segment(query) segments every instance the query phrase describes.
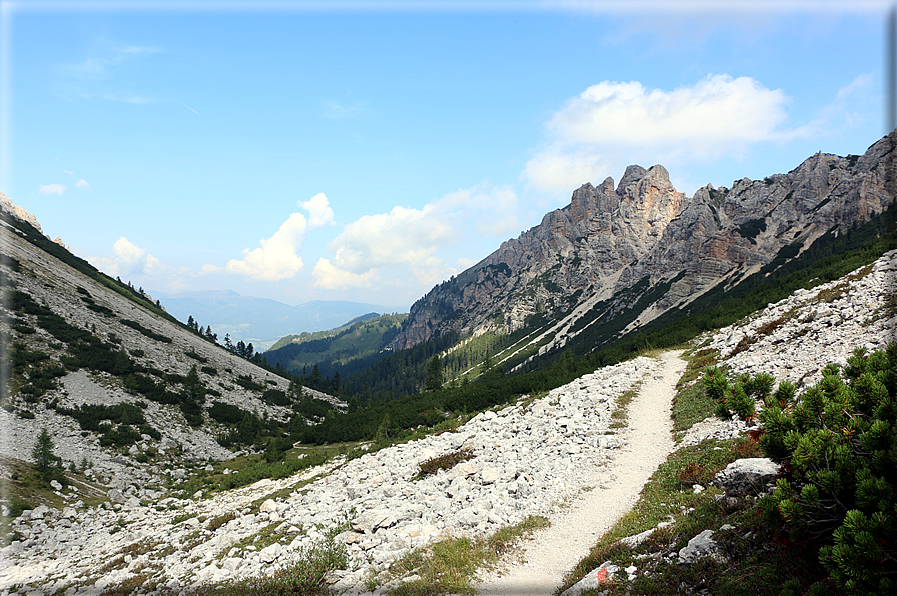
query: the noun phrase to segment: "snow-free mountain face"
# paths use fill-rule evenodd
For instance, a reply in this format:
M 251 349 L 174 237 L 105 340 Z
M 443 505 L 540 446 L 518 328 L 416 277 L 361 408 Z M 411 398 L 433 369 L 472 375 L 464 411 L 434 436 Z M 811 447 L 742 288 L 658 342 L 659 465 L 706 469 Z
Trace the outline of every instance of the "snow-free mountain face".
M 791 258 L 810 247 L 817 238 L 833 229 L 845 229 L 882 211 L 895 200 L 895 132 L 871 146 L 864 155 L 843 157 L 818 152 L 787 174 L 776 174 L 761 180 L 741 179 L 728 188 L 701 187 L 690 199 L 674 188 L 664 167 L 629 166 L 617 186 L 610 177 L 597 186 L 587 183 L 574 192 L 570 205 L 545 215 L 541 224 L 502 244 L 500 248 L 473 267 L 438 286 L 412 306 L 411 312 L 393 346 L 397 349 L 408 348 L 451 330 L 464 336 L 490 332 L 501 334 L 537 326 L 531 322 L 538 317 L 543 351 L 561 345 L 586 324 L 583 319 L 597 304 L 604 312 L 629 309 L 641 299 L 646 299 L 626 331 L 631 331 L 675 307 L 684 308 L 697 297 L 720 284 L 735 284 L 778 257 Z
M 291 306 L 274 300 L 242 295 L 229 290 L 187 292 L 161 297 L 161 302 L 169 313 L 184 322 L 191 316 L 201 326 L 210 326 L 221 340 L 228 333 L 233 341 L 252 342 L 257 349 L 267 348 L 285 335 L 328 330 L 344 325 L 356 317 L 373 312 L 381 313 L 392 312 L 391 308 L 385 306 L 346 301 L 313 301 L 295 306 Z
M 238 452 L 252 452 L 254 443 L 265 444 L 267 437 L 280 437 L 299 416 L 300 400 L 317 400 L 339 409 L 341 401 L 307 388 L 299 396 L 290 381 L 196 334 L 129 286 L 109 278 L 46 237 L 0 193 L 0 222 L 3 244 L 0 254 L 0 290 L 6 299 L 0 305 L 0 336 L 5 338 L 0 360 L 7 368 L 0 396 L 0 433 L 5 441 L 0 455 L 27 461 L 40 429 L 47 427 L 66 466 L 89 460 L 89 477 L 105 485 L 128 490 L 140 498 L 184 483 L 183 469 L 176 477 L 169 472 L 197 462 L 231 460 Z M 237 423 L 248 423 L 246 436 L 237 441 Z

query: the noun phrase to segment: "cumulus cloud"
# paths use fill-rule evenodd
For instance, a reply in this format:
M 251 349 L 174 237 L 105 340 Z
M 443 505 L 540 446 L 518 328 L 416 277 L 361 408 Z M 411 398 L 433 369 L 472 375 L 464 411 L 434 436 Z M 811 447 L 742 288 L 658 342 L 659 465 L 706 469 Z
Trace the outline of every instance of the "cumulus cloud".
M 335 252 L 335 262 L 339 268 L 358 273 L 383 265 L 434 265 L 440 261 L 434 256 L 440 245 L 454 240 L 455 232 L 432 203 L 418 209 L 396 206 L 388 213 L 364 216 L 345 227 L 343 231 L 328 247 Z
M 153 268 L 158 272 L 160 266 L 158 260 L 148 254 L 146 250 L 130 242 L 126 237 L 122 236 L 113 244 L 112 256 L 98 257 L 89 257 L 89 261 L 99 269 L 112 276 L 126 276 L 147 273 L 147 267 Z
M 335 290 L 341 290 L 357 288 L 370 288 L 379 278 L 378 270 L 373 269 L 361 274 L 355 273 L 338 268 L 328 259 L 320 258 L 314 267 L 312 273 L 314 280 L 313 285 L 322 289 Z
M 112 245 L 112 254 L 98 257 L 88 256 L 87 260 L 97 268 L 113 277 L 119 277 L 126 281 L 133 281 L 135 286 L 141 285 L 145 287 L 149 284 L 157 288 L 164 288 L 170 291 L 178 291 L 185 290 L 188 286 L 183 279 L 191 273 L 190 267 L 174 267 L 165 264 L 141 247 L 122 236 Z
M 84 190 L 88 190 L 90 188 L 90 184 L 85 180 L 83 178 L 78 180 L 75 184 L 76 187 Z
M 343 230 L 327 247 L 334 255 L 333 259 L 320 259 L 312 272 L 317 287 L 328 289 L 346 289 L 352 287 L 369 287 L 380 280 L 380 271 L 385 268 L 404 269 L 422 285 L 437 283 L 458 271 L 440 258 L 440 251 L 445 247 L 463 242 L 472 234 L 489 238 L 504 237 L 519 230 L 518 199 L 511 189 L 483 182 L 472 187 L 458 190 L 432 201 L 420 209 L 398 206 L 386 213 L 364 216 L 345 226 Z
M 242 253 L 246 256 L 241 260 L 233 259 L 227 263 L 224 269 L 229 273 L 247 276 L 254 280 L 275 281 L 294 277 L 303 267 L 302 261 L 296 251 L 302 245 L 307 227 L 306 217 L 300 213 L 292 213 L 289 217 L 270 238 L 260 240 L 260 246 L 252 250 L 247 248 Z M 205 265 L 202 270 L 207 271 Z
M 48 185 L 39 185 L 39 192 L 42 194 L 48 194 L 46 195 L 55 194 L 60 197 L 65 191 L 66 187 L 60 184 L 50 184 Z
M 308 222 L 309 228 L 314 228 L 335 223 L 333 210 L 329 205 L 329 201 L 324 193 L 318 193 L 306 202 L 297 202 L 298 205 L 309 212 L 309 220 Z
M 607 174 L 607 167 L 620 167 L 630 152 L 647 150 L 663 159 L 702 158 L 742 152 L 751 144 L 803 135 L 806 131 L 781 129 L 787 117 L 785 109 L 788 99 L 782 90 L 768 89 L 753 78 L 710 75 L 694 84 L 669 91 L 647 88 L 638 82 L 600 82 L 568 101 L 546 124 L 550 140 L 547 146 L 528 162 L 524 174 L 534 185 L 544 188 L 569 188 L 590 180 L 597 182 Z

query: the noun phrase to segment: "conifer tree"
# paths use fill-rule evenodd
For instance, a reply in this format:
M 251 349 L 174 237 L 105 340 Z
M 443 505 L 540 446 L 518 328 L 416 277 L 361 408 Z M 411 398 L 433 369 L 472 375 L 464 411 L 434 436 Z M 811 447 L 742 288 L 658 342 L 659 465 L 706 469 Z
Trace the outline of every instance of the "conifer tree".
M 442 388 L 443 380 L 443 366 L 440 358 L 438 354 L 433 356 L 430 362 L 427 375 L 425 382 L 425 387 L 427 391 L 436 391 Z
M 57 466 L 60 460 L 53 452 L 55 447 L 51 435 L 46 427 L 43 427 L 38 437 L 32 450 L 32 457 L 34 461 L 34 468 L 46 481 L 54 476 L 54 470 Z

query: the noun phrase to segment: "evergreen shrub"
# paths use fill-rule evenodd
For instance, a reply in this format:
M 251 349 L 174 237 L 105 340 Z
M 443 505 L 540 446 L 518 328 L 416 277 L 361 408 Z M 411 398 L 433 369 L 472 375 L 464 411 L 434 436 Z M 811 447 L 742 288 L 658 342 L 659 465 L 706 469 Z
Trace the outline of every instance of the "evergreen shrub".
M 824 368 L 822 379 L 798 398 L 793 385 L 783 382 L 774 394 L 764 379 L 761 392 L 766 389 L 765 407 L 759 417 L 762 431 L 760 442 L 766 455 L 782 465 L 783 475 L 777 482 L 776 491 L 761 502 L 768 520 L 785 530 L 795 547 L 818 549 L 819 559 L 829 576 L 808 589 L 813 593 L 825 593 L 827 585 L 835 585 L 840 593 L 859 595 L 897 594 L 897 452 L 897 343 L 870 354 L 863 348 L 856 349 L 842 370 L 832 363 Z M 782 593 L 795 592 L 792 585 Z

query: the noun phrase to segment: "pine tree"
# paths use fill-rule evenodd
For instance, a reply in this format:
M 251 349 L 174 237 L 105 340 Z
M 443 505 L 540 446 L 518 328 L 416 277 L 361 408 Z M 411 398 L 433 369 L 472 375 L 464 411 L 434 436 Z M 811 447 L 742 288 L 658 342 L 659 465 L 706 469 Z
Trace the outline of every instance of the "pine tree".
M 206 390 L 199 377 L 195 365 L 193 365 L 185 379 L 183 384 L 185 391 L 185 397 L 190 400 L 198 404 L 202 404 L 205 398 Z
M 389 445 L 389 428 L 391 424 L 389 414 L 387 413 L 382 420 L 375 434 L 375 442 L 378 447 L 384 447 Z
M 54 455 L 54 444 L 51 435 L 45 426 L 38 437 L 32 450 L 32 457 L 34 461 L 34 468 L 43 478 L 48 480 L 55 475 L 54 470 L 61 459 Z
M 426 391 L 436 391 L 442 388 L 443 382 L 443 366 L 439 354 L 433 356 L 430 362 L 425 382 Z

